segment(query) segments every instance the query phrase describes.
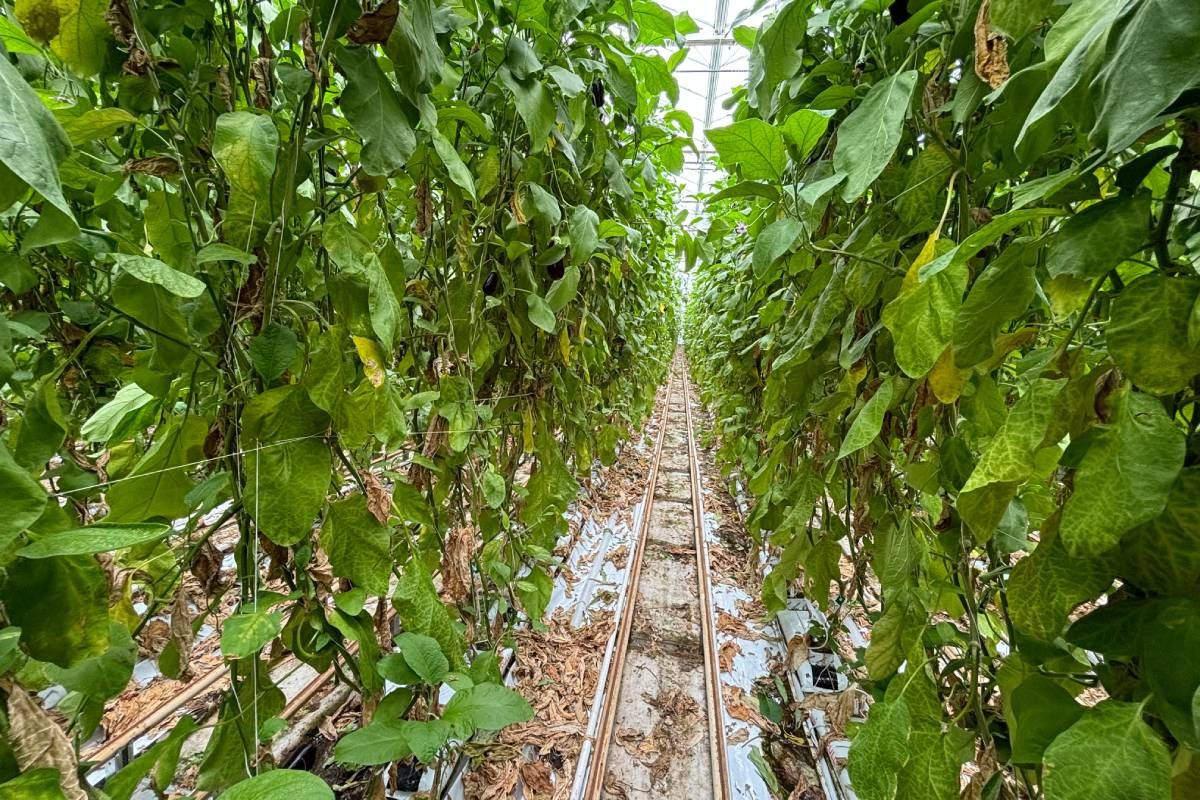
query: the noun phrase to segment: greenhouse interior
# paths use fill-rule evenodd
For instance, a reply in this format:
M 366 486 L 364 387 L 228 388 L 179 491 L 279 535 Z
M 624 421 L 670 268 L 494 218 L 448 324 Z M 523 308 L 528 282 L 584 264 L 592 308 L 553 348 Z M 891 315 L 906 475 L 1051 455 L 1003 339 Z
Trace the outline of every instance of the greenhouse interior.
M 1200 800 L 1200 0 L 51 0 L 0 0 L 0 800 Z

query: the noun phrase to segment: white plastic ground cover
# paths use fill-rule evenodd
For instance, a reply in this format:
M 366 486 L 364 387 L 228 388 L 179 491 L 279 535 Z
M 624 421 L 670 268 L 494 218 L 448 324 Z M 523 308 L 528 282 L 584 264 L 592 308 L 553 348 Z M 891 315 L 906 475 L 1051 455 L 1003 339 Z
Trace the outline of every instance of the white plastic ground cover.
M 811 750 L 816 756 L 817 771 L 826 800 L 857 800 L 857 795 L 852 789 L 846 764 L 850 743 L 845 737 L 831 736 L 824 712 L 815 708 L 801 713 L 805 716 L 802 727 Z M 827 653 L 810 649 L 805 658 L 792 665 L 788 672 L 789 685 L 796 700 L 801 700 L 810 693 L 837 693 L 854 690 L 844 673 L 842 659 L 835 653 Z M 806 634 L 815 627 L 824 631 L 826 636 L 832 638 L 828 617 L 809 598 L 789 598 L 787 608 L 778 614 L 775 621 L 785 647 L 794 636 Z M 868 643 L 866 634 L 847 614 L 841 622 L 855 648 L 865 648 Z M 740 483 L 735 481 L 733 496 L 744 519 L 749 509 Z M 823 684 L 834 678 L 838 688 L 829 688 L 819 685 L 818 674 Z M 853 720 L 862 721 L 860 713 L 865 710 L 856 704 Z
M 756 680 L 769 673 L 771 663 L 781 661 L 785 653 L 783 642 L 772 624 L 760 625 L 756 620 L 741 619 L 743 623 L 760 638 L 743 639 L 714 627 L 717 649 L 731 641 L 738 645 L 730 670 L 719 672 L 721 684 L 739 687 L 747 698 L 753 698 Z M 730 786 L 734 798 L 741 800 L 771 800 L 772 794 L 751 758 L 755 750 L 761 748 L 761 730 L 753 724 L 733 717 L 722 703 Z M 750 603 L 755 599 L 742 588 L 715 581 L 711 583 L 712 593 L 711 602 L 714 616 L 723 611 L 736 618 L 740 618 L 739 602 Z M 705 539 L 710 547 L 720 543 L 716 532 L 720 525 L 719 517 L 706 512 L 704 516 Z
M 560 609 L 570 612 L 572 628 L 578 628 L 587 624 L 589 615 L 604 611 L 614 612 L 614 620 L 619 619 L 627 599 L 629 574 L 635 545 L 635 533 L 640 525 L 645 504 L 643 499 L 634 507 L 631 524 L 621 523 L 618 511 L 602 523 L 590 518 L 582 519 L 574 506 L 565 514 L 570 522 L 578 521 L 579 531 L 560 571 L 555 577 L 546 615 L 551 616 Z M 591 757 L 598 719 L 597 711 L 603 701 L 604 689 L 603 681 L 599 681 L 590 716 L 586 738 L 577 763 L 571 797 L 576 798 L 580 795 Z M 466 763 L 460 759 L 440 796 L 453 800 L 463 800 Z M 387 796 L 392 800 L 413 800 L 418 796 L 432 796 L 434 771 L 431 767 L 424 772 L 416 792 L 392 792 Z M 617 632 L 615 624 L 605 647 L 605 652 L 598 674 L 604 675 L 614 652 Z M 618 567 L 611 559 L 612 553 L 622 546 L 626 547 L 625 567 Z M 453 689 L 444 685 L 439 702 L 445 705 L 453 695 Z M 519 781 L 513 795 L 514 800 L 524 800 L 523 786 Z M 559 545 L 569 543 L 574 535 L 569 532 L 560 537 Z M 604 488 L 594 473 L 594 485 L 598 491 Z M 536 752 L 530 746 L 525 752 L 531 756 Z M 506 675 L 506 684 L 512 685 L 511 675 Z M 643 449 L 640 442 L 631 446 Z M 567 581 L 568 573 L 575 578 Z

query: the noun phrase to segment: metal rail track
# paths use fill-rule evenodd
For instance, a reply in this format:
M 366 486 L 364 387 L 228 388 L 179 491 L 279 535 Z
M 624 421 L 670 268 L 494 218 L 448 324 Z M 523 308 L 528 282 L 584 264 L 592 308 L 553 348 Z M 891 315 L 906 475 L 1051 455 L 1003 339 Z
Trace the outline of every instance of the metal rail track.
M 669 379 L 661 422 L 648 476 L 643 509 L 636 539 L 625 603 L 620 617 L 613 656 L 603 679 L 606 687 L 587 777 L 581 796 L 583 800 L 600 800 L 604 792 L 608 754 L 613 742 L 625 663 L 630 641 L 638 596 L 639 582 L 649 534 L 651 514 L 659 481 L 659 470 L 671 413 L 671 402 L 677 380 L 680 384 L 685 418 L 691 492 L 692 523 L 698 581 L 697 587 L 705 679 L 705 699 L 713 800 L 731 800 L 731 795 L 714 620 L 712 611 L 708 553 L 703 524 L 703 508 L 699 466 L 692 427 L 686 363 L 681 360 Z

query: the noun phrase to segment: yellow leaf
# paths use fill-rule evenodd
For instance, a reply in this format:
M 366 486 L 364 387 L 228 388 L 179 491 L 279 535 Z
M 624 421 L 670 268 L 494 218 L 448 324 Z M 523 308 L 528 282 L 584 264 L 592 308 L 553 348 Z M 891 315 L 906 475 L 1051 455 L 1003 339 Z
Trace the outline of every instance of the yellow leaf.
M 532 409 L 527 406 L 523 411 L 523 444 L 524 452 L 533 452 L 534 448 Z
M 930 234 L 918 255 L 909 268 L 902 283 L 901 293 L 907 292 L 914 288 L 919 282 L 919 270 L 932 261 L 936 255 L 936 245 L 940 235 L 940 231 L 936 230 Z
M 517 223 L 521 225 L 526 224 L 527 220 L 520 197 L 520 190 L 513 192 L 510 202 L 510 208 Z
M 352 336 L 355 347 L 364 368 L 364 373 L 373 386 L 377 388 L 383 384 L 385 377 L 384 366 L 386 362 L 386 358 L 379 344 L 372 339 L 364 337 Z
M 989 371 L 999 366 L 1011 352 L 1024 346 L 1035 339 L 1038 331 L 1033 327 L 1025 327 L 1009 333 L 1003 334 L 997 337 L 993 353 L 980 367 L 985 371 Z
M 567 328 L 565 325 L 560 331 L 558 339 L 558 343 L 559 349 L 564 365 L 570 366 L 570 342 Z
M 953 344 L 945 349 L 935 364 L 928 376 L 929 385 L 940 402 L 947 404 L 954 402 L 960 395 L 972 371 L 958 368 L 954 361 Z
M 51 42 L 51 49 L 78 74 L 91 76 L 98 73 L 103 66 L 112 37 L 105 16 L 109 5 L 108 0 L 54 0 L 60 14 L 58 34 Z

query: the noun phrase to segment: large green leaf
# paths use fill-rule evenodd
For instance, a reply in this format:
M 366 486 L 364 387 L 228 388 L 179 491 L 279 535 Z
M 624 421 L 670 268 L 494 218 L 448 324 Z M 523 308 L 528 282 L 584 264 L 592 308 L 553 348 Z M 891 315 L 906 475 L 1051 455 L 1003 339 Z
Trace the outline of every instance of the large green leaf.
M 747 86 L 752 103 L 757 107 L 761 116 L 769 117 L 774 109 L 775 103 L 774 95 L 779 84 L 793 75 L 801 67 L 802 57 L 800 49 L 804 43 L 808 20 L 813 0 L 793 0 L 788 3 L 765 24 L 759 32 L 750 56 L 750 73 Z
M 362 494 L 356 494 L 330 505 L 319 538 L 320 545 L 329 558 L 330 566 L 336 576 L 342 577 L 376 595 L 387 594 L 392 562 L 390 548 L 391 538 L 387 528 L 379 523 L 368 507 L 366 499 Z
M 226 800 L 278 800 L 285 797 L 289 800 L 333 800 L 334 794 L 330 787 L 313 773 L 294 769 L 278 769 L 267 772 L 237 783 L 220 795 Z
M 547 89 L 543 81 L 536 78 L 519 79 L 506 67 L 502 67 L 499 72 L 501 81 L 513 96 L 517 111 L 525 125 L 531 141 L 530 147 L 534 153 L 543 150 L 555 123 L 557 111 L 552 94 Z
M 47 558 L 66 555 L 86 555 L 117 550 L 143 543 L 162 539 L 172 532 L 170 525 L 156 524 L 128 524 L 101 522 L 87 527 L 55 532 L 38 539 L 18 551 L 18 555 L 27 558 Z
M 1109 153 L 1126 147 L 1145 131 L 1159 122 L 1160 115 L 1185 92 L 1200 85 L 1200 61 L 1195 57 L 1200 45 L 1200 6 L 1195 3 L 1177 3 L 1170 0 L 1144 0 L 1125 4 L 1105 44 L 1102 66 L 1089 89 L 1100 101 L 1090 138 Z
M 226 619 L 222 626 L 221 639 L 221 651 L 224 656 L 235 659 L 247 658 L 254 655 L 273 640 L 281 632 L 280 614 L 262 609 L 240 611 Z
M 1189 341 L 1189 321 L 1200 295 L 1200 279 L 1168 276 L 1156 273 L 1141 277 L 1129 284 L 1113 301 L 1110 322 L 1106 329 L 1107 347 L 1114 360 L 1139 388 L 1155 394 L 1172 394 L 1185 388 L 1200 371 L 1200 342 Z
M 110 511 L 104 521 L 114 523 L 137 522 L 157 518 L 172 520 L 183 516 L 191 509 L 185 498 L 195 485 L 190 475 L 195 465 L 204 458 L 203 448 L 209 425 L 205 420 L 195 416 L 190 416 L 185 419 L 171 422 L 158 432 L 153 445 L 138 461 L 130 473 L 114 482 L 106 495 Z
M 222 114 L 217 120 L 212 145 L 213 156 L 224 172 L 227 179 L 235 191 L 252 197 L 268 195 L 279 148 L 278 133 L 270 117 L 243 111 Z
M 910 731 L 910 721 L 907 707 L 902 700 L 891 701 L 879 701 L 872 704 L 866 724 L 856 732 L 851 745 L 848 761 L 849 774 L 856 794 L 864 800 L 894 800 L 898 774 L 910 758 L 906 744 Z
M 426 683 L 435 686 L 441 683 L 449 671 L 449 662 L 436 640 L 431 637 L 409 631 L 404 631 L 396 637 L 396 643 L 407 664 L 411 667 L 415 674 Z
M 1124 195 L 1092 205 L 1067 219 L 1052 242 L 1047 255 L 1047 267 L 1051 277 L 1067 276 L 1090 280 L 1098 278 L 1147 244 L 1149 233 L 1149 195 L 1144 193 L 1133 197 Z
M 787 151 L 783 136 L 779 129 L 760 119 L 752 118 L 739 121 L 726 127 L 709 129 L 705 134 L 716 150 L 721 162 L 730 170 L 739 170 L 743 178 L 753 181 L 759 180 L 777 183 L 783 182 L 783 176 L 787 163 Z
M 1158 517 L 1166 506 L 1169 493 L 1184 463 L 1185 443 L 1183 434 L 1167 415 L 1159 400 L 1127 389 L 1114 398 L 1111 422 L 1101 430 L 1091 443 L 1074 476 L 1074 491 L 1064 506 L 1062 525 L 1062 542 L 1074 555 L 1097 555 L 1114 547 L 1127 530 Z
M 1130 530 L 1121 541 L 1121 575 L 1142 589 L 1165 595 L 1189 595 L 1200 598 L 1200 468 L 1190 467 L 1182 471 L 1171 488 L 1166 508 L 1155 518 Z
M 4 443 L 0 441 L 0 548 L 4 549 L 25 529 L 34 523 L 42 514 L 46 507 L 48 498 L 45 491 L 33 477 L 15 462 Z
M 375 721 L 365 727 L 343 736 L 336 745 L 334 756 L 340 762 L 357 765 L 376 765 L 399 761 L 415 755 L 423 762 L 429 762 L 446 742 L 451 734 L 451 726 L 442 720 L 435 719 L 423 721 L 397 720 Z
M 1095 798 L 1123 798 L 1129 800 L 1171 800 L 1171 760 L 1165 744 L 1143 720 L 1141 705 L 1113 700 L 1107 700 L 1084 712 L 1082 717 L 1053 741 L 1045 751 L 1044 766 L 1045 773 L 1044 788 L 1047 800 L 1091 800 Z
M 1063 545 L 1056 523 L 1048 523 L 1042 532 L 1042 539 L 1031 555 L 1021 559 L 1014 565 L 1007 586 L 1011 618 L 1017 629 L 1046 640 L 1054 640 L 1066 625 L 1069 613 L 1081 603 L 1095 598 L 1111 585 L 1116 569 L 1106 558 L 1073 557 Z
M 436 640 L 450 662 L 451 668 L 458 669 L 464 662 L 465 645 L 446 606 L 441 602 L 427 570 L 417 559 L 413 559 L 404 569 L 403 574 L 397 585 L 392 601 L 404 630 L 426 635 Z
M 997 336 L 1007 324 L 1025 311 L 1034 296 L 1036 288 L 1034 269 L 1036 250 L 1019 244 L 1013 244 L 982 272 L 972 286 L 955 319 L 953 339 L 955 365 L 966 369 L 992 357 Z
M 300 386 L 290 385 L 270 390 L 251 399 L 242 413 L 242 447 L 247 450 L 244 495 L 246 506 L 266 535 L 281 546 L 297 544 L 311 535 L 315 519 L 324 502 L 331 478 L 331 453 L 323 437 L 329 422 L 328 415 L 314 405 Z
M 386 356 L 390 352 L 400 332 L 402 308 L 383 263 L 378 254 L 361 232 L 340 219 L 326 225 L 321 243 L 328 249 L 329 255 L 344 276 L 365 288 L 367 293 L 368 315 L 372 329 L 384 347 Z
M 479 729 L 495 731 L 510 725 L 530 720 L 533 716 L 533 711 L 527 700 L 511 688 L 492 683 L 482 683 L 456 692 L 443 711 L 442 720 L 450 725 L 460 737 L 468 737 Z
M 1037 456 L 1042 447 L 1055 411 L 1055 400 L 1063 390 L 1063 380 L 1037 379 L 1009 410 L 1003 424 L 984 452 L 959 493 L 956 505 L 961 516 L 974 533 L 977 541 L 985 541 L 991 537 L 1021 484 L 1030 479 L 1037 467 Z
M 884 417 L 892 401 L 894 388 L 891 379 L 885 379 L 871 397 L 860 409 L 838 451 L 838 459 L 843 458 L 865 447 L 877 438 L 880 432 Z
M 205 284 L 192 276 L 173 268 L 160 260 L 145 256 L 114 253 L 112 259 L 117 268 L 142 281 L 160 286 L 175 296 L 186 298 L 196 298 L 205 292 Z
M 1045 749 L 1057 736 L 1077 721 L 1084 712 L 1084 707 L 1075 702 L 1071 694 L 1061 685 L 1049 677 L 1034 674 L 1028 677 L 1013 691 L 1010 703 L 1012 714 L 1009 722 L 1012 739 L 1012 758 L 1015 763 L 1035 766 L 1041 763 Z
M 882 320 L 895 339 L 895 361 L 909 377 L 919 378 L 928 373 L 951 341 L 955 318 L 962 300 L 968 277 L 966 265 L 952 265 L 930 277 L 906 284 L 897 297 L 883 309 Z
M 58 168 L 70 151 L 70 144 L 61 126 L 9 60 L 0 58 L 0 163 L 19 179 L 39 194 L 65 218 L 73 220 L 71 209 L 63 195 Z
M 61 556 L 47 559 L 18 559 L 9 566 L 7 580 L 0 584 L 0 593 L 9 623 L 22 629 L 22 643 L 34 658 L 67 668 L 85 659 L 103 654 L 109 647 L 108 580 L 100 565 L 91 556 Z
M 803 230 L 802 224 L 791 217 L 774 221 L 762 230 L 755 241 L 752 259 L 754 274 L 759 277 L 763 277 L 770 266 L 789 251 Z
M 834 168 L 848 176 L 842 190 L 842 196 L 848 203 L 858 199 L 881 173 L 896 151 L 902 136 L 903 126 L 918 76 L 917 70 L 909 70 L 889 76 L 872 87 L 862 102 L 841 124 L 838 131 L 838 143 L 834 155 Z
M 361 167 L 369 174 L 383 176 L 392 174 L 403 167 L 416 149 L 416 137 L 402 100 L 388 78 L 379 67 L 371 47 L 339 47 L 335 50 L 337 63 L 346 76 L 348 83 L 342 95 L 341 106 L 348 120 L 361 137 L 363 144 L 360 156 Z
M 140 416 L 137 412 L 154 402 L 156 398 L 136 383 L 132 382 L 122 387 L 111 400 L 95 411 L 82 425 L 81 434 L 86 441 L 107 443 L 124 438 L 132 432 L 131 428 L 136 424 Z

